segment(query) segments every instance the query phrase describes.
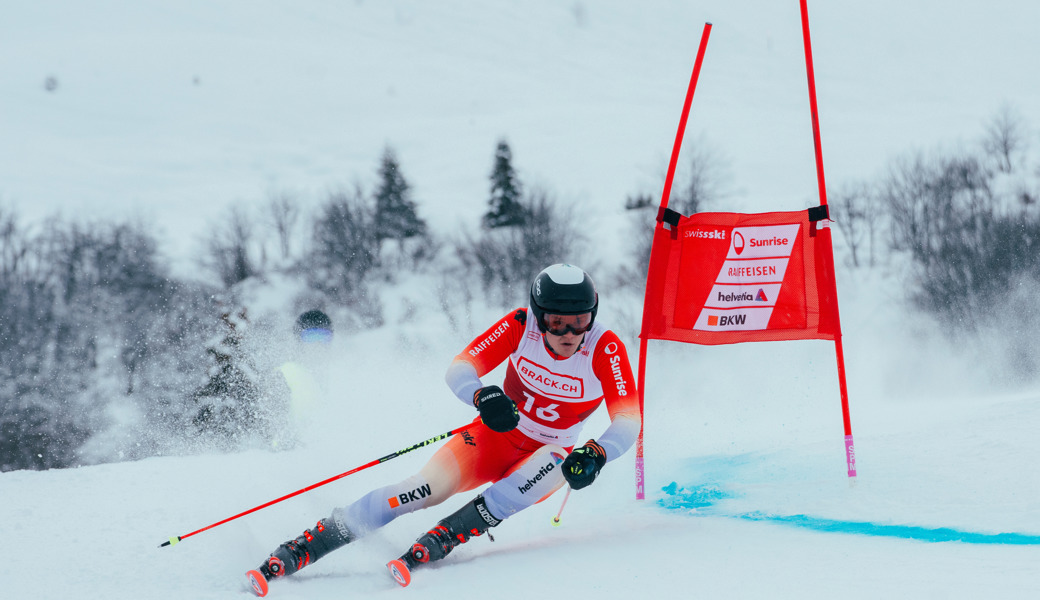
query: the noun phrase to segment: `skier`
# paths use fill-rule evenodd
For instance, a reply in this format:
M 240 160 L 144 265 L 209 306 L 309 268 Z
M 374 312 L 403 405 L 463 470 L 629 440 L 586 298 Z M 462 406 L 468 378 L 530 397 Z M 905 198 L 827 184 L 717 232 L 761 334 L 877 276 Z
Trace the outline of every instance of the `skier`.
M 314 342 L 325 343 L 331 342 L 333 338 L 333 327 L 331 319 L 322 311 L 317 309 L 313 309 L 305 312 L 300 315 L 294 324 L 294 333 L 301 342 L 308 343 Z
M 294 333 L 297 343 L 289 360 L 277 367 L 290 391 L 290 418 L 299 425 L 311 417 L 315 409 L 320 406 L 322 399 L 326 392 L 323 377 L 327 369 L 328 347 L 333 338 L 333 327 L 331 319 L 321 310 L 313 309 L 300 314 L 294 325 Z
M 637 396 L 626 349 L 616 334 L 596 321 L 598 295 L 591 277 L 579 267 L 559 263 L 540 271 L 532 284 L 529 307 L 510 312 L 467 346 L 450 364 L 445 378 L 454 395 L 480 412 L 470 427 L 448 441 L 418 473 L 398 483 L 373 490 L 348 506 L 336 509 L 298 537 L 280 545 L 257 569 L 247 574 L 257 595 L 266 595 L 270 579 L 292 574 L 340 547 L 354 541 L 406 513 L 442 503 L 450 497 L 488 483 L 492 484 L 420 537 L 401 557 L 387 564 L 391 574 L 403 587 L 411 581 L 410 569 L 445 557 L 453 548 L 499 524 L 512 515 L 549 497 L 566 483 L 576 490 L 591 485 L 605 464 L 623 454 L 636 440 L 640 424 Z M 584 421 L 605 401 L 611 422 L 602 435 L 574 449 Z M 509 359 L 503 386 L 487 385 L 479 379 Z
M 329 345 L 333 338 L 333 324 L 327 314 L 316 308 L 301 313 L 294 323 L 293 332 L 296 343 L 290 346 L 290 356 L 274 370 L 270 395 L 279 421 L 273 432 L 272 446 L 278 449 L 291 449 L 297 445 L 299 436 L 319 415 L 328 394 L 327 377 L 328 373 Z

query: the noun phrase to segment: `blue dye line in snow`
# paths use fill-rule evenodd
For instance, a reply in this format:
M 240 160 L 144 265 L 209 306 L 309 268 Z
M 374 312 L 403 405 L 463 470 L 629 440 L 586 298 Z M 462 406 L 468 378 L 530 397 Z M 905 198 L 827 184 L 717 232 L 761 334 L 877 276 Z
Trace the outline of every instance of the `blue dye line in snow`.
M 738 514 L 728 514 L 717 511 L 706 510 L 719 501 L 734 496 L 715 485 L 709 485 L 692 488 L 681 488 L 674 482 L 662 489 L 667 496 L 659 500 L 659 505 L 670 510 L 689 510 L 707 516 L 721 516 L 759 522 L 770 522 L 823 532 L 865 535 L 906 539 L 929 542 L 958 542 L 975 544 L 1022 545 L 1040 545 L 1040 535 L 1013 533 L 1001 533 L 991 534 L 959 530 L 950 528 L 929 528 L 905 525 L 891 525 L 875 523 L 827 519 L 802 515 L 778 515 L 758 512 Z
M 904 525 L 890 525 L 874 523 L 825 519 L 803 515 L 773 515 L 761 513 L 748 513 L 733 516 L 744 520 L 774 522 L 817 531 L 899 538 L 930 542 L 960 542 L 974 544 L 1031 545 L 1040 545 L 1040 536 L 1016 533 L 1001 533 L 991 534 L 959 530 L 950 528 L 928 528 Z

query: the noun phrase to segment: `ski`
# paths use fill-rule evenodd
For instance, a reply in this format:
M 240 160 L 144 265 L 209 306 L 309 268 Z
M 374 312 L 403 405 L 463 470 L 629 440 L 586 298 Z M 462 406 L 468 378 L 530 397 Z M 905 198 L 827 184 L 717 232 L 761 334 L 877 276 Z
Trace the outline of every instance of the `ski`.
M 393 578 L 400 586 L 405 587 L 409 585 L 411 580 L 410 570 L 403 559 L 395 559 L 386 564 L 390 574 Z
M 408 557 L 406 556 L 390 561 L 386 566 L 391 576 L 397 584 L 403 587 L 409 586 L 411 579 L 410 568 L 408 564 Z M 265 597 L 269 590 L 269 584 L 268 579 L 260 569 L 246 571 L 246 579 L 250 589 L 257 597 Z
M 400 586 L 404 587 L 409 585 L 411 580 L 410 570 L 403 558 L 393 560 L 386 564 L 391 576 Z M 261 571 L 253 569 L 246 572 L 246 578 L 250 589 L 257 597 L 265 597 L 269 590 L 269 584 L 267 579 Z
M 268 591 L 268 582 L 265 576 L 258 570 L 251 570 L 246 573 L 247 580 L 254 594 L 259 597 L 265 597 Z

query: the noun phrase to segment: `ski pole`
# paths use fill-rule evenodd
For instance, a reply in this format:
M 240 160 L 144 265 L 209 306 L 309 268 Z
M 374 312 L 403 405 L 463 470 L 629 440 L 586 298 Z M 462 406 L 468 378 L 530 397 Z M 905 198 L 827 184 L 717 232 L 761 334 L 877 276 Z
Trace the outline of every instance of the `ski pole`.
M 572 488 L 568 487 L 566 493 L 560 508 L 556 515 L 552 518 L 552 525 L 557 528 L 560 524 L 560 517 L 569 498 Z
M 304 493 L 352 474 L 382 463 L 422 447 L 438 442 L 454 435 L 468 428 L 472 424 L 468 424 L 445 433 L 441 434 L 392 453 L 345 472 L 293 492 L 189 533 L 179 536 L 172 537 L 159 545 L 159 547 L 172 546 L 185 539 L 275 504 Z

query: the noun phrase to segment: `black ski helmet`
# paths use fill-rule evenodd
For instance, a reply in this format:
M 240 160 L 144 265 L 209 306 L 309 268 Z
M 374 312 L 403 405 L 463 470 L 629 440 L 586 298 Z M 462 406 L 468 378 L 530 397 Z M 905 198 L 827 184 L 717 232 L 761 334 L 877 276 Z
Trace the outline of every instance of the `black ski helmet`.
M 591 313 L 590 325 L 594 322 L 598 307 L 598 295 L 593 280 L 584 270 L 570 264 L 554 264 L 542 270 L 535 278 L 531 288 L 530 307 L 540 330 L 545 333 L 543 315 L 546 313 L 568 315 Z
M 302 313 L 297 319 L 294 326 L 294 333 L 298 336 L 304 331 L 312 329 L 321 329 L 333 332 L 333 326 L 330 318 L 322 311 L 315 309 Z

